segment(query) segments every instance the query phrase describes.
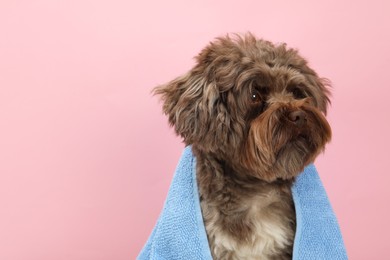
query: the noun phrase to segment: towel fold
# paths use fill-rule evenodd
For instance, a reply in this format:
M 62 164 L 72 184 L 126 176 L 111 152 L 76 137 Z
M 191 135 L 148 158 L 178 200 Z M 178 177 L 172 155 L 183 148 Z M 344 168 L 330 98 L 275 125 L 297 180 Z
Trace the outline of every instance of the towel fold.
M 202 217 L 196 179 L 196 160 L 189 145 L 184 151 L 178 165 L 170 187 L 164 207 L 149 238 L 137 259 L 142 260 L 196 260 L 207 260 L 212 258 Z M 293 260 L 299 260 L 326 260 L 341 260 L 348 259 L 339 227 L 335 216 L 323 186 L 314 165 L 308 165 L 298 177 L 292 188 L 293 197 L 295 205 L 297 224 L 293 250 Z

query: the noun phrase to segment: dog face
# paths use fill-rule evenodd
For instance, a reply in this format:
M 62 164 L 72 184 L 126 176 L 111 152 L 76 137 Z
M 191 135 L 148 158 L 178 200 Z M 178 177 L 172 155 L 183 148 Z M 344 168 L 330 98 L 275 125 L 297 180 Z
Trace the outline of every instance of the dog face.
M 168 115 L 170 124 L 174 126 L 176 133 L 183 137 L 185 143 L 192 146 L 199 152 L 225 162 L 237 172 L 271 182 L 277 179 L 289 179 L 294 177 L 322 151 L 331 136 L 331 129 L 324 116 L 329 100 L 329 93 L 327 81 L 318 77 L 296 50 L 288 49 L 285 44 L 275 45 L 269 42 L 256 39 L 253 35 L 249 34 L 244 37 L 237 36 L 233 38 L 227 36 L 210 43 L 196 58 L 197 63 L 188 73 L 170 82 L 155 89 L 155 93 L 162 96 L 164 113 Z

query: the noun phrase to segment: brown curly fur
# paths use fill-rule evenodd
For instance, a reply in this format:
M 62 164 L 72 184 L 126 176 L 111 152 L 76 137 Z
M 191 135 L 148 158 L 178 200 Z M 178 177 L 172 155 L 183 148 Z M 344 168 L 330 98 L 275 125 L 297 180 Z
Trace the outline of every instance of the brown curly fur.
M 212 254 L 215 259 L 291 259 L 295 227 L 295 214 L 291 191 L 291 186 L 295 178 L 307 164 L 311 163 L 324 148 L 331 136 L 331 129 L 324 116 L 329 100 L 328 81 L 318 77 L 296 50 L 287 48 L 285 44 L 274 45 L 270 42 L 257 39 L 251 34 L 243 36 L 235 35 L 218 38 L 207 46 L 196 58 L 197 62 L 193 69 L 165 85 L 156 88 L 155 93 L 162 96 L 164 113 L 168 115 L 170 123 L 188 146 L 190 144 L 197 159 L 197 174 L 202 212 Z

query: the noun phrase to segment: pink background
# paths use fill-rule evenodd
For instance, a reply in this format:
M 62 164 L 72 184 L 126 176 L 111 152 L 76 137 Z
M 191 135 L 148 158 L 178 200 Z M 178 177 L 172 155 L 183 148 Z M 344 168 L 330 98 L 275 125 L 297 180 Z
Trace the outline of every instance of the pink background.
M 163 1 L 43 0 L 37 1 L 1 0 L 0 8 L 0 259 L 8 260 L 85 259 L 134 259 L 149 235 L 162 207 L 174 169 L 183 147 L 179 138 L 175 137 L 160 109 L 158 99 L 150 94 L 152 88 L 185 72 L 194 64 L 193 57 L 213 38 L 229 32 L 252 32 L 261 37 L 277 42 L 287 42 L 290 46 L 298 48 L 320 75 L 332 80 L 334 87 L 329 119 L 334 133 L 332 142 L 316 164 L 339 220 L 351 259 L 384 259 L 388 256 L 390 205 L 389 149 L 390 145 L 389 133 L 390 5 L 387 0 L 357 1 L 280 1 L 183 1 L 175 0 Z

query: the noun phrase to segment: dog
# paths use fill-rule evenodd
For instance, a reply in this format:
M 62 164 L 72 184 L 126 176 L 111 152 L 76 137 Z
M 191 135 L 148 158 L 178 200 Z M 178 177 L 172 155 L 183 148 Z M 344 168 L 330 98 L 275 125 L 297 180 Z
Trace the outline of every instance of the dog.
M 328 80 L 319 77 L 315 71 L 308 66 L 308 62 L 294 49 L 288 48 L 286 44 L 275 44 L 265 40 L 256 38 L 252 33 L 241 35 L 228 35 L 214 39 L 196 57 L 196 64 L 190 71 L 166 84 L 156 87 L 154 93 L 161 96 L 163 107 L 163 112 L 168 116 L 170 125 L 174 127 L 176 133 L 183 138 L 185 145 L 192 145 L 192 149 L 197 161 L 196 172 L 202 213 L 211 253 L 214 259 L 291 259 L 295 232 L 295 212 L 291 189 L 297 175 L 321 153 L 331 138 L 331 128 L 325 117 L 330 100 L 330 84 Z

